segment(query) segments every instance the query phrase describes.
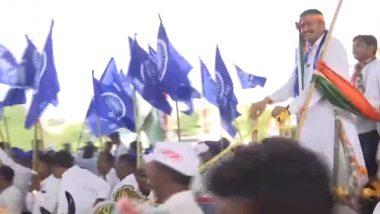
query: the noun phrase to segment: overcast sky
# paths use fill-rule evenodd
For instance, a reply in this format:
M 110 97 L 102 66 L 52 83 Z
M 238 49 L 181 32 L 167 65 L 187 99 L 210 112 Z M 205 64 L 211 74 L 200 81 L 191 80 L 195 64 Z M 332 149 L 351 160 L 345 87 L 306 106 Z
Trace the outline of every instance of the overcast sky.
M 28 34 L 40 50 L 43 47 L 51 19 L 55 20 L 53 37 L 55 61 L 62 90 L 59 95 L 60 104 L 58 108 L 49 108 L 44 116 L 79 121 L 83 119 L 92 95 L 91 70 L 95 70 L 97 76 L 101 75 L 110 57 L 115 57 L 118 67 L 127 71 L 129 60 L 128 36 L 133 36 L 136 32 L 139 43 L 146 48 L 149 42 L 155 48 L 160 12 L 170 40 L 180 53 L 191 62 L 194 68 L 190 75 L 195 86 L 200 90 L 199 56 L 204 60 L 210 70 L 213 71 L 216 44 L 219 44 L 222 56 L 227 64 L 234 82 L 240 104 L 246 104 L 262 98 L 277 88 L 288 79 L 294 65 L 295 48 L 297 44 L 297 34 L 294 24 L 303 10 L 311 8 L 320 9 L 325 15 L 327 26 L 331 22 L 338 0 L 270 0 L 260 1 L 238 0 L 140 0 L 136 1 L 118 0 L 0 0 L 1 11 L 0 16 L 0 43 L 9 48 L 19 61 L 26 45 L 24 35 Z M 351 55 L 351 39 L 358 34 L 373 34 L 380 37 L 380 12 L 380 0 L 345 0 L 333 35 L 340 39 L 346 47 L 350 62 L 354 62 Z M 234 62 L 247 72 L 268 77 L 265 89 L 242 90 L 233 67 Z

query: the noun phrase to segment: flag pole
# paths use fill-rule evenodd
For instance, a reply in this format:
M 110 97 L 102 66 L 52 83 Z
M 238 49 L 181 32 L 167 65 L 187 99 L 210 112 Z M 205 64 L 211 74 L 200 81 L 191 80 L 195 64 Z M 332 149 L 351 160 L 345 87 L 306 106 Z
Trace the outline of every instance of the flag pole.
M 38 160 L 37 153 L 38 135 L 38 124 L 37 122 L 34 126 L 34 140 L 32 142 L 33 156 L 32 165 L 32 169 L 35 171 L 37 168 L 37 164 Z
M 100 119 L 98 115 L 97 114 L 96 121 L 97 131 L 99 135 L 98 139 L 99 141 L 99 145 L 100 143 L 99 147 L 103 148 L 104 146 L 101 133 L 101 128 Z
M 5 130 L 7 142 L 11 148 L 10 134 L 9 130 L 8 121 L 5 114 L 5 109 L 4 112 L 3 118 Z
M 176 105 L 176 109 L 177 123 L 177 131 L 178 129 L 177 133 L 178 137 L 178 141 L 181 142 L 181 134 L 180 119 L 179 112 L 178 101 L 175 101 Z
M 83 132 L 85 127 L 86 122 L 86 118 L 88 117 L 85 117 L 84 121 L 81 127 L 77 142 L 77 152 L 79 150 L 80 142 L 81 141 Z
M 310 102 L 312 97 L 315 90 L 315 81 L 313 81 L 310 86 L 301 112 L 299 123 L 297 127 L 296 135 L 295 139 L 300 141 L 300 137 L 303 126 L 308 112 Z M 328 32 L 326 40 L 326 45 L 325 43 L 320 59 L 322 62 L 326 56 L 326 53 L 329 47 L 331 41 L 332 35 L 333 30 L 340 11 L 343 1 L 344 0 L 339 0 L 339 2 L 335 11 L 335 13 Z M 320 71 L 316 70 L 313 72 L 318 75 Z
M 137 160 L 136 158 L 137 169 L 141 169 L 143 166 L 142 150 L 143 150 L 142 146 L 141 137 L 141 130 L 139 126 L 139 122 L 138 118 L 139 116 L 139 112 L 137 100 L 137 93 L 135 89 L 133 89 L 133 94 L 134 112 L 135 131 L 136 133 L 136 150 L 137 148 L 136 155 Z

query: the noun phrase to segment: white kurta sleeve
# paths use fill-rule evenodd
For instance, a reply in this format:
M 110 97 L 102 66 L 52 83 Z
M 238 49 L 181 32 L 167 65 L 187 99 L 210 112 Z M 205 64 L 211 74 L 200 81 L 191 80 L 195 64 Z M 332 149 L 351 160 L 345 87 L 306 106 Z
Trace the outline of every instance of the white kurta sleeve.
M 294 93 L 294 87 L 295 77 L 295 73 L 293 72 L 291 76 L 287 82 L 280 88 L 271 95 L 269 97 L 273 102 L 274 103 L 282 102 L 285 101 L 290 98 L 293 97 Z
M 36 204 L 35 198 L 33 192 L 28 192 L 26 196 L 26 200 L 25 198 L 26 203 L 26 207 L 29 212 L 32 212 L 35 204 Z
M 332 38 L 330 47 L 328 48 L 325 59 L 326 64 L 338 74 L 347 80 L 349 76 L 349 66 L 346 52 L 344 47 L 341 42 L 334 38 Z M 289 110 L 292 114 L 296 114 L 299 110 L 304 104 L 308 92 L 310 87 L 308 87 L 302 91 L 299 96 L 296 97 L 289 106 Z M 323 98 L 323 94 L 317 89 L 314 90 L 313 96 L 309 105 L 310 107 L 317 103 Z
M 42 206 L 47 210 L 52 213 L 54 213 L 57 207 L 59 195 L 60 186 L 61 185 L 57 182 L 53 183 L 49 183 L 47 184 L 45 189 L 43 189 L 42 197 L 43 199 L 41 203 L 41 207 Z
M 99 199 L 105 199 L 109 198 L 109 196 L 111 189 L 108 183 L 99 177 L 88 171 L 85 175 L 88 178 L 84 179 L 86 181 L 85 184 L 88 188 L 94 190 L 96 193 L 96 198 Z
M 377 63 L 373 65 L 374 67 L 369 70 L 368 76 L 366 81 L 366 85 L 365 96 L 373 107 L 379 110 L 380 102 L 380 62 L 374 62 Z

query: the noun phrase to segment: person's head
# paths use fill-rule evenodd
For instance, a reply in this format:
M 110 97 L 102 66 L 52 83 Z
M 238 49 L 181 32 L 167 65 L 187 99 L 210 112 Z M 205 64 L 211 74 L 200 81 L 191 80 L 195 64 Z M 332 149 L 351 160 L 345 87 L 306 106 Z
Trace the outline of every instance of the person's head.
M 139 188 L 140 191 L 146 196 L 148 196 L 150 193 L 152 189 L 151 185 L 144 169 L 139 169 L 137 170 L 136 170 L 135 174 L 134 174 L 136 178 Z
M 6 165 L 4 165 L 0 167 L 0 190 L 4 190 L 5 189 L 13 184 L 13 180 L 15 175 L 13 169 Z
M 116 145 L 119 145 L 121 142 L 119 132 L 115 132 L 111 134 L 110 133 L 109 138 L 110 138 L 112 143 Z
M 46 178 L 51 175 L 52 171 L 53 159 L 53 157 L 48 154 L 39 154 L 38 159 L 37 168 L 36 170 L 39 177 L 43 179 L 42 180 Z
M 219 212 L 227 214 L 231 213 L 248 214 L 306 214 L 332 214 L 333 200 L 330 187 L 329 175 L 324 163 L 313 153 L 301 147 L 298 143 L 288 139 L 282 138 L 270 138 L 264 140 L 263 144 L 258 144 L 241 147 L 237 149 L 234 156 L 223 162 L 211 173 L 208 187 L 217 197 L 217 208 Z
M 136 157 L 129 154 L 124 154 L 120 156 L 119 155 L 116 166 L 116 171 L 117 177 L 121 180 L 125 178 L 127 176 L 135 172 L 137 167 L 137 163 Z
M 199 160 L 198 155 L 193 147 L 184 143 L 162 143 L 164 142 L 156 144 L 154 151 L 150 160 L 146 165 L 146 172 L 152 188 L 156 195 L 158 203 L 162 203 L 173 194 L 182 191 L 188 190 L 191 180 L 197 173 L 200 161 Z
M 85 159 L 89 159 L 94 157 L 95 149 L 95 147 L 92 142 L 87 142 L 87 145 L 84 147 L 83 152 L 83 158 Z
M 101 175 L 105 175 L 110 171 L 114 164 L 114 158 L 111 153 L 107 152 L 100 152 L 98 158 L 97 163 L 97 167 L 99 172 Z
M 112 143 L 111 141 L 107 141 L 106 143 L 105 141 L 105 146 L 104 150 L 105 152 L 109 152 L 110 153 L 112 149 L 113 144 Z
M 377 50 L 377 38 L 371 35 L 357 35 L 353 40 L 353 54 L 356 60 L 361 61 L 365 61 L 375 57 Z
M 322 36 L 325 31 L 326 27 L 325 28 L 325 23 L 323 15 L 319 10 L 313 9 L 309 9 L 300 14 L 300 19 L 299 24 L 298 26 L 301 34 L 304 39 L 308 42 L 312 44 L 313 44 Z
M 74 163 L 74 160 L 70 153 L 69 153 L 66 151 L 62 150 L 54 154 L 53 161 L 53 175 L 58 178 L 61 178 L 63 173 L 68 169 L 72 167 Z

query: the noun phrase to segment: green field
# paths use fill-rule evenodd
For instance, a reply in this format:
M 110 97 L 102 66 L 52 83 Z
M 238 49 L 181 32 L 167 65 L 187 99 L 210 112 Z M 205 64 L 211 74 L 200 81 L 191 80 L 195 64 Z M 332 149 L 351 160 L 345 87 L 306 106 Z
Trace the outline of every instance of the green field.
M 12 146 L 16 146 L 25 149 L 30 149 L 32 140 L 34 135 L 34 130 L 33 128 L 29 130 L 24 129 L 25 114 L 25 109 L 20 106 L 15 106 L 17 107 L 5 108 L 4 114 L 8 124 L 8 128 L 10 139 Z M 57 149 L 61 149 L 63 143 L 71 143 L 74 149 L 77 147 L 80 131 L 82 127 L 83 123 L 65 124 L 64 126 L 58 122 L 53 121 L 49 121 L 48 124 L 44 124 L 45 128 L 43 136 L 45 146 L 53 144 Z M 202 132 L 200 125 L 200 112 L 196 111 L 192 116 L 187 116 L 183 114 L 180 115 L 181 127 L 181 133 L 185 136 L 191 136 L 196 135 Z M 251 136 L 252 126 L 248 116 L 248 106 L 241 106 L 238 111 L 243 115 L 236 119 L 237 126 L 241 135 L 244 139 L 245 143 L 249 141 Z M 259 121 L 259 139 L 260 139 L 268 135 L 267 131 L 271 120 L 270 112 L 268 109 L 261 117 Z M 87 130 L 83 136 L 80 143 L 83 143 L 91 138 L 90 137 Z M 6 139 L 6 131 L 3 119 L 0 124 L 1 130 Z M 52 130 L 56 128 L 60 130 L 59 133 L 54 133 L 46 131 L 46 129 Z

